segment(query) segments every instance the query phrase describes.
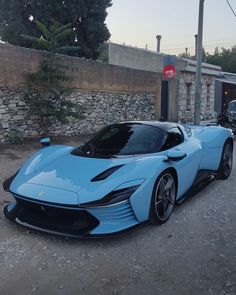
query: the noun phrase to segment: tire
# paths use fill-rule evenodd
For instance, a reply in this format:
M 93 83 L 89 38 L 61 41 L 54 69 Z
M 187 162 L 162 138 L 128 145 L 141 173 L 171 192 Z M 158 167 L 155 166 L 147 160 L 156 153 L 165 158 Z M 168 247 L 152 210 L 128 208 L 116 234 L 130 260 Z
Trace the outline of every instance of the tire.
M 223 148 L 220 165 L 218 170 L 219 176 L 220 179 L 224 180 L 228 178 L 230 176 L 232 168 L 233 158 L 233 147 L 230 141 L 226 141 Z
M 167 170 L 162 173 L 157 179 L 154 186 L 153 191 L 150 208 L 149 221 L 153 224 L 162 224 L 166 222 L 170 217 L 173 211 L 175 203 L 176 197 L 176 185 L 174 176 L 171 172 Z

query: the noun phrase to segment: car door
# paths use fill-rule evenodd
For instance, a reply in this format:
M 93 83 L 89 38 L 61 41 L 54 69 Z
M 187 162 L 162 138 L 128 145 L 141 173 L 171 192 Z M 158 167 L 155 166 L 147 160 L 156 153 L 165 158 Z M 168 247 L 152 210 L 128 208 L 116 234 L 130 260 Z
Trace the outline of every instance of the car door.
M 186 157 L 179 161 L 171 161 L 171 165 L 176 169 L 178 177 L 178 186 L 177 199 L 181 196 L 190 188 L 194 181 L 196 177 L 199 168 L 201 157 L 201 145 L 197 140 L 192 137 L 186 138 L 182 132 L 179 127 L 174 127 L 169 129 L 167 133 L 161 150 L 166 152 L 166 155 L 170 149 L 177 149 L 181 151 L 186 154 Z

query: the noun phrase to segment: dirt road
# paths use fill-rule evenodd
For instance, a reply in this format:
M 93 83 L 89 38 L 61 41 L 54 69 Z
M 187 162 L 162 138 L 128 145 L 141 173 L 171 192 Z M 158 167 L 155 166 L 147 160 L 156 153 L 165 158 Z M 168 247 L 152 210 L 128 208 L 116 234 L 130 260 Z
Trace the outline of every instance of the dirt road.
M 164 226 L 156 226 L 146 225 L 120 237 L 94 240 L 77 240 L 58 237 L 26 229 L 10 222 L 5 219 L 2 212 L 2 208 L 11 197 L 0 188 L 0 295 L 52 294 L 111 294 L 184 295 L 211 294 L 215 295 L 230 294 L 236 294 L 236 171 L 235 164 L 230 179 L 223 181 L 219 180 L 215 181 L 188 201 L 176 208 L 170 220 Z M 37 144 L 11 147 L 0 149 L 0 181 L 13 174 L 24 160 L 37 148 Z

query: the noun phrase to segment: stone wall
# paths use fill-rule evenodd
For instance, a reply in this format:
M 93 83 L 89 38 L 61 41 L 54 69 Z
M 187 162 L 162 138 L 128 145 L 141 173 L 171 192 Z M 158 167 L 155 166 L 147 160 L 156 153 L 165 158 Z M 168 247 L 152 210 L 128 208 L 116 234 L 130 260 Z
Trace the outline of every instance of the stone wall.
M 126 120 L 146 120 L 157 119 L 159 115 L 159 110 L 161 90 L 161 75 L 157 73 L 120 67 L 83 59 L 61 56 L 70 68 L 70 73 L 73 77 L 73 85 L 69 85 L 75 89 L 68 99 L 78 103 L 84 110 L 84 118 L 79 120 L 74 119 L 67 125 L 62 125 L 52 121 L 49 131 L 51 135 L 85 135 L 92 134 L 106 124 Z M 1 65 L 0 78 L 0 143 L 8 142 L 12 135 L 19 134 L 24 137 L 35 137 L 40 135 L 43 131 L 40 127 L 40 123 L 37 114 L 29 116 L 28 107 L 24 99 L 24 95 L 27 90 L 27 82 L 26 75 L 37 71 L 39 65 L 44 53 L 39 51 L 8 45 L 0 44 L 0 61 Z
M 195 92 L 195 85 L 196 75 L 188 72 L 182 72 L 179 74 L 178 85 L 178 120 L 181 122 L 193 122 L 194 116 Z M 215 77 L 208 75 L 202 75 L 202 83 L 201 106 L 201 120 L 207 120 L 215 117 L 214 107 L 215 95 Z
M 52 135 L 88 135 L 93 133 L 107 124 L 127 120 L 153 120 L 156 118 L 155 105 L 155 95 L 152 93 L 113 93 L 95 92 L 75 91 L 70 96 L 70 100 L 80 105 L 84 110 L 84 118 L 79 120 L 77 119 L 72 119 L 69 124 L 63 125 L 62 124 L 53 122 L 49 129 L 49 133 Z M 40 136 L 43 132 L 40 126 L 37 116 L 28 115 L 28 108 L 25 102 L 21 89 L 17 90 L 8 89 L 0 89 L 0 142 L 6 142 L 13 136 L 15 132 L 24 137 L 33 137 Z
M 73 135 L 78 134 L 82 134 L 84 135 L 92 133 L 96 131 L 107 124 L 128 120 L 152 120 L 156 119 L 155 104 L 155 95 L 152 93 L 117 93 L 85 92 L 78 91 L 80 92 L 74 92 L 71 96 L 71 100 L 78 102 L 81 106 L 85 106 L 85 118 L 78 121 L 74 120 L 71 124 L 62 126 L 60 124 L 56 124 L 51 128 L 52 133 L 56 135 L 63 134 Z

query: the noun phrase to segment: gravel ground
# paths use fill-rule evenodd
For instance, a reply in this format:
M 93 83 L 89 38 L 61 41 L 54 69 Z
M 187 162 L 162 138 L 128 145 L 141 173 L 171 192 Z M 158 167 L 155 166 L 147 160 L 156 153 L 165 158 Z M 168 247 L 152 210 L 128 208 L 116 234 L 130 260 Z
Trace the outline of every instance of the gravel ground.
M 231 176 L 227 181 L 217 180 L 213 182 L 192 198 L 176 208 L 170 220 L 162 226 L 152 226 L 147 224 L 129 233 L 116 238 L 81 240 L 64 238 L 41 233 L 21 227 L 6 220 L 3 215 L 2 208 L 12 198 L 0 188 L 0 293 L 5 295 L 48 294 L 132 294 L 184 295 L 207 294 L 219 295 L 224 294 L 236 294 L 236 170 L 234 166 Z M 10 146 L 0 149 L 0 181 L 13 174 L 20 165 L 38 146 L 37 144 L 27 144 L 23 146 Z M 76 145 L 79 141 L 71 141 L 71 145 Z

